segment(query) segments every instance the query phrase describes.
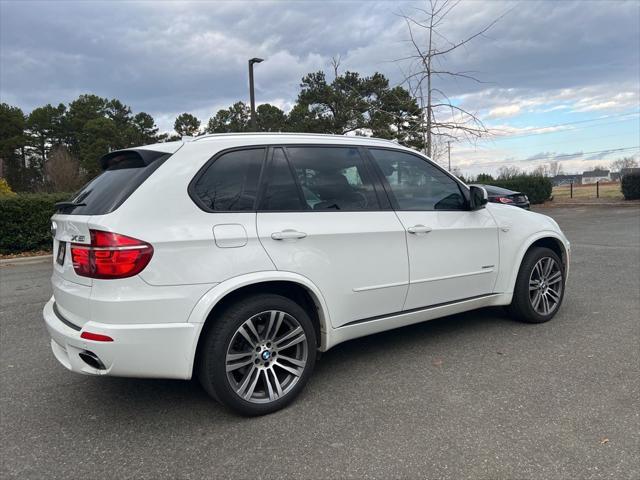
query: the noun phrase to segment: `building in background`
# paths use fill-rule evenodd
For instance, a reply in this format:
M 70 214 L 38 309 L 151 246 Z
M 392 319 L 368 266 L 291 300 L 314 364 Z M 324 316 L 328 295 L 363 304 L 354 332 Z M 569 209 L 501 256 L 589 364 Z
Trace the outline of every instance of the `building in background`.
M 560 174 L 552 177 L 552 182 L 554 186 L 567 185 L 572 184 L 570 183 L 577 184 L 582 183 L 582 174 Z
M 597 170 L 587 171 L 583 172 L 581 184 L 593 184 L 599 182 L 610 182 L 611 180 L 610 170 L 605 170 L 595 169 Z

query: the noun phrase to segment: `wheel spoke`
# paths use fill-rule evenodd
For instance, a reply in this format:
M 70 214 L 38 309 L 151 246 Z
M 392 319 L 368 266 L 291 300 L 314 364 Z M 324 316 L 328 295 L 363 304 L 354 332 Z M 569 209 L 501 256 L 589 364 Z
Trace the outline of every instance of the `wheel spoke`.
M 237 392 L 239 395 L 244 397 L 244 393 L 248 386 L 250 381 L 253 374 L 253 373 L 257 371 L 257 368 L 253 365 L 249 370 L 244 376 L 240 385 L 237 389 Z
M 279 312 L 271 311 L 269 317 L 268 323 L 266 327 L 265 328 L 264 333 L 263 335 L 265 339 L 270 339 L 270 332 L 274 324 L 276 316 L 277 316 Z
M 550 298 L 554 303 L 554 305 L 559 302 L 560 298 L 560 294 L 552 289 L 548 289 L 547 292 L 547 293 Z
M 277 361 L 273 363 L 275 364 L 274 365 L 279 367 L 292 374 L 296 376 L 296 377 L 300 377 L 303 371 L 303 368 L 295 369 L 297 368 L 290 367 L 283 364 L 278 361 Z
M 290 339 L 283 344 L 279 344 L 278 347 L 281 350 L 285 350 L 290 347 L 306 340 L 306 337 L 303 331 L 301 331 L 295 337 Z
M 540 262 L 537 262 L 532 272 L 532 277 L 533 277 L 535 273 L 535 277 L 536 276 L 538 280 L 542 277 L 542 273 L 541 269 Z
M 235 363 L 230 363 L 228 362 L 226 366 L 226 371 L 228 372 L 236 370 L 245 366 L 253 363 L 253 362 L 252 358 L 248 358 L 247 360 Z
M 278 357 L 278 361 L 285 361 L 294 365 L 304 368 L 306 364 L 306 362 L 301 360 L 298 360 L 287 356 L 281 355 Z
M 226 358 L 227 362 L 231 362 L 237 360 L 243 359 L 243 358 L 252 356 L 252 352 L 247 352 L 243 353 L 227 353 Z
M 533 291 L 538 289 L 539 287 L 540 281 L 538 280 L 530 280 L 529 287 L 529 291 Z
M 254 336 L 256 340 L 256 342 L 259 342 L 261 340 L 261 336 L 258 333 L 253 323 L 253 319 L 249 319 L 245 324 Z
M 245 330 L 244 325 L 238 329 L 238 332 L 249 343 L 254 349 L 256 345 L 256 341 L 252 339 L 248 332 Z
M 549 303 L 548 298 L 546 294 L 543 294 L 542 297 L 542 302 L 543 314 L 546 315 L 548 314 L 550 309 L 549 307 Z
M 532 303 L 533 308 L 537 311 L 541 300 L 542 295 L 540 291 L 537 291 L 534 296 Z
M 281 384 L 274 370 L 270 368 L 271 375 L 273 378 L 273 384 L 274 384 L 276 388 L 276 392 L 278 397 L 282 396 L 283 392 Z
M 257 383 L 260 377 L 260 371 L 256 369 L 254 366 L 252 371 L 256 372 L 254 378 L 249 385 L 245 393 L 241 393 L 242 396 L 247 400 L 251 398 L 254 392 Z
M 557 283 L 562 280 L 562 274 L 560 271 L 556 271 L 548 277 L 547 281 L 549 285 L 551 285 Z
M 278 345 L 287 340 L 294 337 L 300 333 L 303 332 L 302 327 L 298 326 L 292 330 L 282 337 L 279 338 L 274 340 L 274 344 Z
M 269 399 L 271 401 L 275 400 L 277 398 L 275 394 L 269 378 L 269 373 L 268 375 L 269 370 L 266 369 L 262 371 L 264 379 L 264 382 L 267 387 Z
M 555 263 L 552 258 L 546 258 L 546 264 L 543 269 L 543 275 L 546 279 L 550 273 Z
M 279 331 L 284 319 L 284 312 L 277 312 L 277 317 L 274 329 L 273 330 L 270 334 L 269 340 L 273 340 L 276 338 L 278 331 Z

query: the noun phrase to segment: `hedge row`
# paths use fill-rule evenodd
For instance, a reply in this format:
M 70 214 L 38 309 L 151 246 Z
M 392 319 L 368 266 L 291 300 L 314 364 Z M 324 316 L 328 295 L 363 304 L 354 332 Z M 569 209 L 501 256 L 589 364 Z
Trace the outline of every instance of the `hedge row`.
M 621 189 L 625 200 L 629 200 L 640 199 L 640 173 L 629 173 L 622 176 L 621 181 Z
M 553 186 L 550 178 L 541 176 L 527 175 L 521 175 L 507 179 L 499 179 L 488 182 L 489 184 L 515 191 L 521 192 L 527 195 L 532 204 L 540 204 L 551 198 L 552 190 Z
M 70 199 L 69 193 L 57 194 L 22 194 L 15 196 L 0 196 L 0 254 L 5 254 L 36 250 L 47 250 L 51 248 L 52 242 L 50 231 L 50 219 L 54 212 L 54 203 Z

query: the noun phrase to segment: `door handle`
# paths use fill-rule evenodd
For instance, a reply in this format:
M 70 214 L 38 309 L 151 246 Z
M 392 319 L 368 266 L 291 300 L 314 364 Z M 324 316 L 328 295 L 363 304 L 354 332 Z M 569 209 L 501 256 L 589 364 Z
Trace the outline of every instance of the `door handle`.
M 407 231 L 412 234 L 424 234 L 428 233 L 432 231 L 432 228 L 421 224 L 419 224 L 408 228 Z
M 306 233 L 297 231 L 292 229 L 286 229 L 279 232 L 275 232 L 271 234 L 271 238 L 275 240 L 300 239 L 304 238 L 308 235 Z

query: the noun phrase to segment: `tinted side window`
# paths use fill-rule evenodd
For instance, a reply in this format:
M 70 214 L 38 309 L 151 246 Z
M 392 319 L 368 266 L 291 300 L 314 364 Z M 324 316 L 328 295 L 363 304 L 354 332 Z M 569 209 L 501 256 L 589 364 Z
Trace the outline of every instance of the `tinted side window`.
M 426 161 L 414 155 L 398 151 L 374 149 L 369 150 L 386 179 L 397 202 L 397 206 L 401 210 L 466 210 L 466 203 L 459 186 L 457 182 L 440 170 Z
M 267 184 L 261 202 L 260 210 L 281 211 L 299 211 L 308 209 L 307 205 L 302 201 L 301 193 L 299 190 L 282 148 L 276 148 L 267 171 Z
M 347 147 L 288 147 L 287 153 L 302 189 L 304 198 L 309 209 L 318 210 L 370 210 L 379 208 L 377 198 L 365 164 L 357 148 Z
M 265 153 L 265 148 L 233 151 L 224 154 L 211 163 L 204 173 L 199 176 L 193 186 L 192 192 L 201 207 L 210 211 L 250 211 L 254 209 L 260 172 Z

